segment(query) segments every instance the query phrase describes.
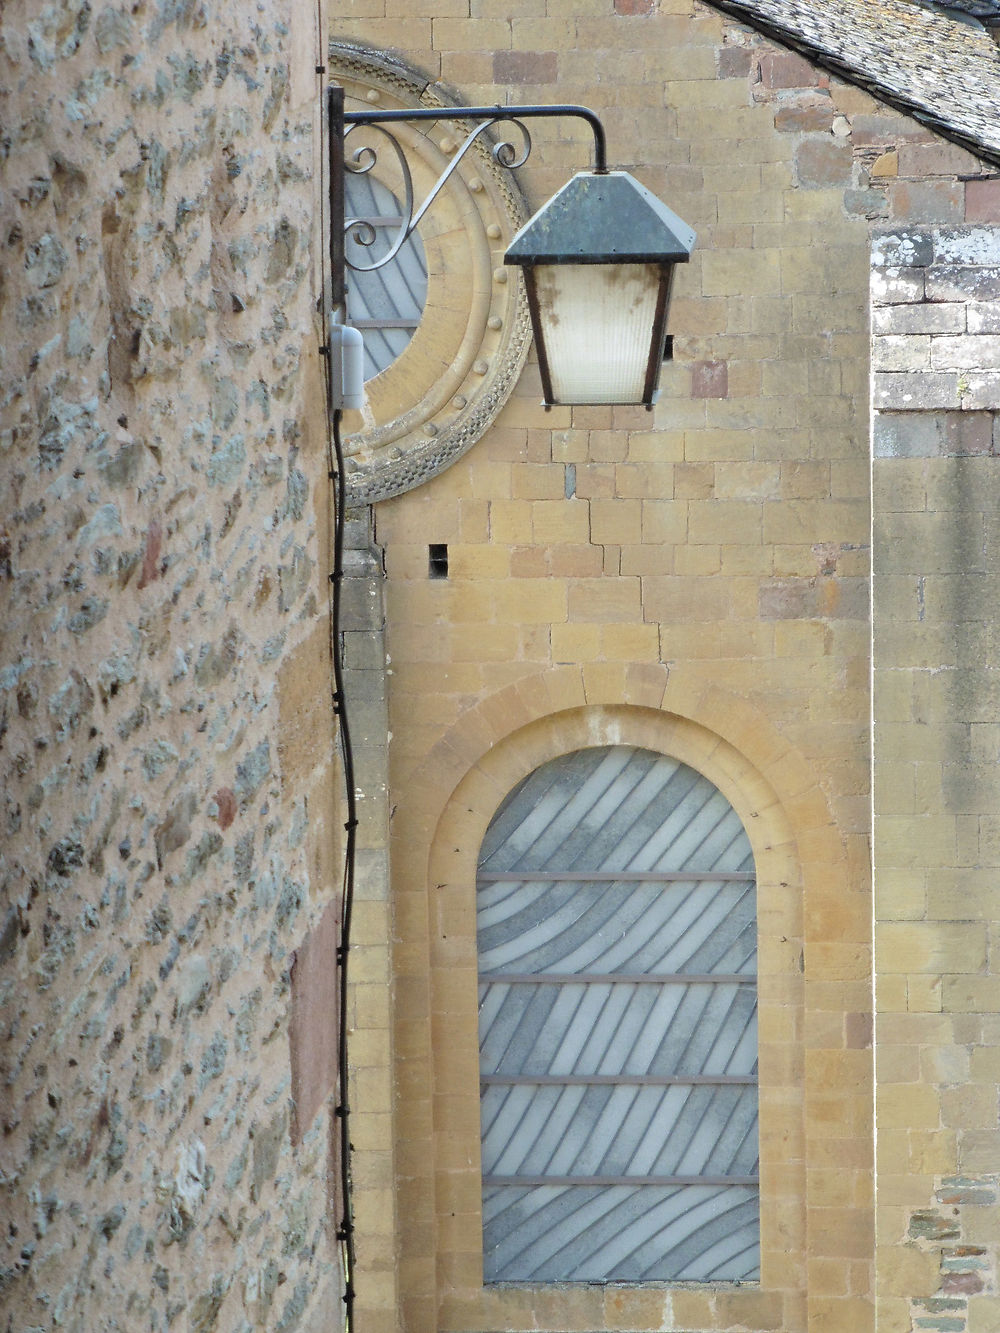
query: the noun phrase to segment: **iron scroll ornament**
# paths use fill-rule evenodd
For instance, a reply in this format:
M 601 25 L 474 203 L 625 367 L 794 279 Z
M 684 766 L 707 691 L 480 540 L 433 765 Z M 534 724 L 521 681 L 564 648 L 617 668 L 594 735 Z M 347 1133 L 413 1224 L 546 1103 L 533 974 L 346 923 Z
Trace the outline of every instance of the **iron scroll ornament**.
M 468 135 L 419 207 L 415 209 L 412 175 L 404 152 L 397 138 L 378 121 L 364 122 L 384 135 L 396 158 L 403 189 L 402 217 L 394 239 L 385 254 L 369 263 L 361 263 L 346 257 L 347 267 L 358 272 L 373 272 L 390 263 L 413 233 L 472 145 L 481 135 L 498 121 L 481 121 Z M 522 121 L 510 118 L 522 137 L 520 149 L 509 141 L 498 142 L 489 149 L 494 160 L 503 168 L 514 169 L 526 163 L 531 150 L 531 138 Z M 359 175 L 367 174 L 377 165 L 378 157 L 376 150 L 368 143 L 348 155 L 347 144 L 351 131 L 359 127 L 352 123 L 345 132 L 345 169 Z M 375 227 L 365 218 L 345 218 L 344 234 L 359 245 L 367 247 L 374 245 L 377 235 Z

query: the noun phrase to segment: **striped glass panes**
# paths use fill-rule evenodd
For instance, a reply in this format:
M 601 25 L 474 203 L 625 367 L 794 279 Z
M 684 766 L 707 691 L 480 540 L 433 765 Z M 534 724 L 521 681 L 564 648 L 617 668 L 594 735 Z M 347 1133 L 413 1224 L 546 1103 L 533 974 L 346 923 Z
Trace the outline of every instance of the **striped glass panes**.
M 362 332 L 365 352 L 365 379 L 369 380 L 392 363 L 408 344 L 420 320 L 427 294 L 427 271 L 424 250 L 418 233 L 414 232 L 402 246 L 397 256 L 383 268 L 370 272 L 347 269 L 350 323 Z M 348 261 L 368 265 L 387 253 L 402 222 L 399 203 L 387 188 L 370 175 L 347 172 L 345 176 L 345 208 L 347 218 L 366 222 L 376 232 L 372 245 L 360 245 L 348 231 L 345 246 Z
M 579 751 L 543 766 L 518 786 L 496 814 L 483 843 L 478 880 L 484 1249 L 486 1281 L 747 1281 L 759 1277 L 756 1051 L 756 914 L 752 853 L 742 825 L 722 793 L 692 769 L 662 755 L 625 746 Z

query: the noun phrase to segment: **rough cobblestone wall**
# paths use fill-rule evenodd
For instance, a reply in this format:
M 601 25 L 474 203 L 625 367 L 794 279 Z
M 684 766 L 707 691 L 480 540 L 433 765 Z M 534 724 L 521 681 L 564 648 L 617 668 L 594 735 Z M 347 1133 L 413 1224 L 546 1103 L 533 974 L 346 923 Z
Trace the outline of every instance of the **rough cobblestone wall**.
M 911 1296 L 908 1313 L 913 1330 L 936 1330 L 940 1333 L 960 1333 L 968 1327 L 981 1328 L 990 1327 L 989 1297 L 996 1297 L 996 1232 L 995 1221 L 998 1196 L 996 1175 L 944 1177 L 935 1193 L 933 1206 L 915 1211 L 909 1220 L 903 1257 L 914 1290 L 928 1293 Z M 969 1300 L 986 1295 L 986 1302 L 979 1300 L 970 1315 Z
M 0 1327 L 10 1330 L 337 1328 L 341 1297 L 328 1210 L 328 1119 L 295 1123 L 288 1033 L 295 951 L 330 901 L 338 846 L 323 588 L 327 529 L 321 380 L 316 369 L 313 181 L 317 14 L 282 0 L 221 6 L 190 0 L 12 2 L 5 7 L 0 52 L 3 262 L 0 266 L 0 539 L 2 847 L 0 866 L 0 1005 L 4 1051 L 0 1156 Z

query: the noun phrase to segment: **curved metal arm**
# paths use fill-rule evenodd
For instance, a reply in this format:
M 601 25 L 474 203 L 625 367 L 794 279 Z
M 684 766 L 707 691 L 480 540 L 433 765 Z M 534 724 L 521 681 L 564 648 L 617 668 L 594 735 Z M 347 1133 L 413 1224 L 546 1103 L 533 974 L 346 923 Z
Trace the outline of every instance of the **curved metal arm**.
M 590 109 L 579 105 L 558 104 L 554 105 L 525 105 L 425 108 L 394 111 L 346 112 L 343 117 L 345 125 L 373 124 L 449 120 L 484 120 L 481 129 L 505 120 L 516 122 L 531 118 L 575 117 L 584 119 L 590 126 L 594 135 L 594 173 L 606 175 L 606 139 L 603 125 L 596 113 Z

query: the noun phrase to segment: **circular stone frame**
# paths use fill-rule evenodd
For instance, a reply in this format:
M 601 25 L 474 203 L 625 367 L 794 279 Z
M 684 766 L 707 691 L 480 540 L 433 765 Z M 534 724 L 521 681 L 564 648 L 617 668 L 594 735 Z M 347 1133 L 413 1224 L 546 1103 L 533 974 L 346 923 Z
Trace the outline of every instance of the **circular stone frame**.
M 492 155 L 493 141 L 485 133 L 476 140 L 429 209 L 419 227 L 428 269 L 427 297 L 419 325 L 400 356 L 365 385 L 366 407 L 345 417 L 345 463 L 348 504 L 358 506 L 397 496 L 436 476 L 469 449 L 487 431 L 514 388 L 526 359 L 530 341 L 530 322 L 521 273 L 503 266 L 503 253 L 528 214 L 511 172 L 499 166 Z M 385 53 L 334 40 L 329 51 L 331 77 L 344 87 L 346 111 L 461 106 L 446 88 Z M 428 121 L 390 126 L 411 168 L 415 205 L 422 203 L 475 122 Z M 403 195 L 402 179 L 389 138 L 375 127 L 356 127 L 346 139 L 348 160 L 366 144 L 378 154 L 372 173 L 398 197 Z

